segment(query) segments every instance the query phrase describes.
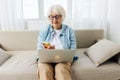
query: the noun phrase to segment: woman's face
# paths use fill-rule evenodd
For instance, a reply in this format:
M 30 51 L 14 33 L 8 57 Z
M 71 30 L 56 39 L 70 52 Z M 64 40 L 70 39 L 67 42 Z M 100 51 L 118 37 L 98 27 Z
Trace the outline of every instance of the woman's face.
M 61 29 L 62 19 L 62 15 L 54 14 L 56 13 L 51 13 L 48 17 L 50 22 L 54 29 Z

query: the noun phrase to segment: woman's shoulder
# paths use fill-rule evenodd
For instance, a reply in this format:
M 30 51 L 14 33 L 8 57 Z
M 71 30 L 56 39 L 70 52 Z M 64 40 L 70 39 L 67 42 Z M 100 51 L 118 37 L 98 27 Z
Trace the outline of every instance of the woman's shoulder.
M 40 27 L 40 32 L 47 32 L 50 28 L 50 24 L 48 24 L 46 25 L 41 28 Z
M 63 24 L 62 25 L 65 30 L 73 31 L 73 30 L 69 25 Z

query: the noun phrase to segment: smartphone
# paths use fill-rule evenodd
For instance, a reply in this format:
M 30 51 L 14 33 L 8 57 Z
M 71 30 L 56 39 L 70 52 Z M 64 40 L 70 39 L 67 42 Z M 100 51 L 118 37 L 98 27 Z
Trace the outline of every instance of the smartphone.
M 42 42 L 42 44 L 44 48 L 48 48 L 51 44 L 48 42 Z

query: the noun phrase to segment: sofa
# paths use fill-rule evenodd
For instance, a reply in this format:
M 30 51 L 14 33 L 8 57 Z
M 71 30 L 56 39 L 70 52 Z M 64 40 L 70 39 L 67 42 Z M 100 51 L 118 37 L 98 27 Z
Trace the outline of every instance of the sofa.
M 37 73 L 37 66 L 36 59 L 38 55 L 37 54 L 37 44 L 38 32 L 40 31 L 30 30 L 24 30 L 22 31 L 0 31 L 0 44 L 3 49 L 9 54 L 11 55 L 5 62 L 0 65 L 0 80 L 38 80 Z M 91 60 L 85 53 L 86 50 L 91 46 L 95 44 L 97 40 L 105 38 L 104 35 L 104 30 L 102 29 L 82 29 L 78 30 L 75 30 L 75 33 L 77 45 L 76 55 L 80 58 L 73 63 L 71 68 L 72 70 L 72 76 L 73 80 L 120 80 L 120 65 L 112 60 L 111 59 L 107 61 L 98 67 L 96 67 L 94 63 Z

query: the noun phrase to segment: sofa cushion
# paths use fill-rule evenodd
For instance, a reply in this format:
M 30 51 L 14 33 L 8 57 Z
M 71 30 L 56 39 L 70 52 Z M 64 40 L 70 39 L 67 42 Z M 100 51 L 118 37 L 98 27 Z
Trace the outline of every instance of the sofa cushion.
M 6 51 L 1 44 L 0 43 L 0 48 Z
M 2 45 L 4 49 L 8 51 L 8 50 L 11 51 L 17 51 L 20 50 L 18 51 L 22 50 L 20 51 L 25 50 L 35 50 L 37 47 L 37 43 L 38 35 L 39 31 L 31 30 L 22 30 L 16 31 L 17 30 L 13 31 L 0 31 L 0 42 Z
M 11 55 L 9 54 L 1 48 L 0 49 L 0 65 L 6 61 Z
M 37 30 L 22 30 L 18 31 L 0 31 L 0 42 L 6 51 L 7 50 L 15 51 L 20 50 L 35 50 L 37 47 L 37 42 L 39 31 L 40 30 L 35 31 Z M 104 35 L 104 30 L 102 29 L 80 29 L 78 30 L 74 30 L 75 32 L 76 40 L 77 44 L 77 48 L 84 48 L 89 47 L 95 43 L 95 40 L 99 39 L 103 39 Z M 23 43 L 25 44 L 22 44 Z
M 89 48 L 79 48 L 76 50 L 76 54 L 83 53 Z
M 106 39 L 102 39 L 104 40 L 101 40 L 89 48 L 88 48 L 86 52 L 87 54 L 90 58 L 95 64 L 97 66 L 98 66 L 107 60 L 115 55 L 119 52 L 120 52 L 120 45 L 116 43 Z
M 36 58 L 37 56 L 36 51 L 8 51 L 8 53 L 12 55 L 5 63 L 0 66 L 0 80 L 38 80 L 37 75 L 37 63 L 34 62 L 36 62 Z
M 75 34 L 76 38 L 77 48 L 87 48 L 94 44 L 95 43 L 97 39 L 103 39 L 104 37 L 104 30 L 102 29 L 77 29 L 76 31 L 75 29 Z M 91 35 L 92 35 L 92 36 L 91 37 Z
M 87 54 L 81 53 L 78 54 L 79 59 L 77 61 L 72 64 L 72 68 L 73 80 L 119 80 L 120 78 L 120 65 L 111 60 L 109 60 L 104 63 L 100 67 L 96 67 L 93 62 L 92 62 L 88 56 L 85 55 Z

